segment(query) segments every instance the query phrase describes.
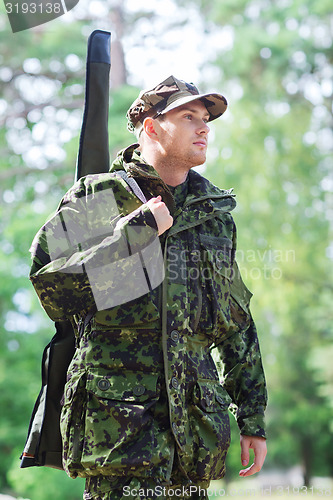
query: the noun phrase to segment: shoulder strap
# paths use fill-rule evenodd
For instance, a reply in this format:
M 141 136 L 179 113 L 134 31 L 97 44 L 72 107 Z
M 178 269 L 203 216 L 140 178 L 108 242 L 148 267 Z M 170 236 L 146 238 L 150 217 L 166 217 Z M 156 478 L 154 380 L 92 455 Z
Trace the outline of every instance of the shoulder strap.
M 145 196 L 140 187 L 133 177 L 129 177 L 125 171 L 124 170 L 120 170 L 116 172 L 116 173 L 121 176 L 130 187 L 135 195 L 139 198 L 141 202 L 146 204 L 147 200 Z

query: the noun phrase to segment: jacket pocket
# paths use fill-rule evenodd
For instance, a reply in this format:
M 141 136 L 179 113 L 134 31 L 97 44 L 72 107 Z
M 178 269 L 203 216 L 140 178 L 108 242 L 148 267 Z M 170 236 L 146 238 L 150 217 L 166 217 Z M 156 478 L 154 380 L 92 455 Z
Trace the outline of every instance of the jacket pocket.
M 227 331 L 230 319 L 230 297 L 231 269 L 230 265 L 232 248 L 232 241 L 227 237 L 219 238 L 206 236 L 200 234 L 200 240 L 202 256 L 201 265 L 201 285 L 203 289 L 203 297 L 206 302 L 202 307 L 202 315 L 203 325 L 211 323 L 213 329 L 219 333 Z
M 77 467 L 78 461 L 76 454 L 72 464 L 70 456 L 66 467 L 70 470 L 76 467 L 75 474 L 84 477 L 95 475 L 126 475 L 130 470 L 132 475 L 143 474 L 143 467 L 146 471 L 152 458 L 154 443 L 154 431 L 153 414 L 154 406 L 159 396 L 158 374 L 131 373 L 121 374 L 99 370 L 87 372 L 86 389 L 86 403 L 81 424 L 80 444 L 78 448 L 81 454 L 79 467 Z
M 196 384 L 194 388 L 192 403 L 189 407 L 191 432 L 193 436 L 192 447 L 192 469 L 189 476 L 192 481 L 221 479 L 225 473 L 225 461 L 230 442 L 230 424 L 229 420 L 228 407 L 231 402 L 231 398 L 218 381 L 212 380 L 199 380 Z

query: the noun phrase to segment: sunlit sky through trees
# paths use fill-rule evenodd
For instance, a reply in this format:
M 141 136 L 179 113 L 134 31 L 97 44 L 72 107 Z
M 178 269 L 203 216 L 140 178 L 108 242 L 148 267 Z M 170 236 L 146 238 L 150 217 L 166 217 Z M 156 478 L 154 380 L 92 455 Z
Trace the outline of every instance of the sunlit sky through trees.
M 237 259 L 246 284 L 253 293 L 252 309 L 258 328 L 269 391 L 268 423 L 269 453 L 265 468 L 277 470 L 298 469 L 305 483 L 311 475 L 333 477 L 332 419 L 333 399 L 333 328 L 332 296 L 333 288 L 333 137 L 332 108 L 333 86 L 333 23 L 332 0 L 81 0 L 73 9 L 61 17 L 38 27 L 13 34 L 1 1 L 0 6 L 0 384 L 2 396 L 0 422 L 0 492 L 12 488 L 16 495 L 33 500 L 72 500 L 80 497 L 75 481 L 66 482 L 51 471 L 42 470 L 21 472 L 18 467 L 31 409 L 40 386 L 40 362 L 42 350 L 54 333 L 54 327 L 42 309 L 28 279 L 30 264 L 29 248 L 36 232 L 55 209 L 63 195 L 73 183 L 84 102 L 87 39 L 94 29 L 112 32 L 112 58 L 109 124 L 110 158 L 136 139 L 126 130 L 126 111 L 142 88 L 152 87 L 170 75 L 195 83 L 201 91 L 218 91 L 227 97 L 229 107 L 225 114 L 212 123 L 204 175 L 221 188 L 234 188 L 238 205 L 233 213 L 237 226 Z M 239 462 L 238 441 L 234 438 L 228 460 L 229 479 L 236 479 Z

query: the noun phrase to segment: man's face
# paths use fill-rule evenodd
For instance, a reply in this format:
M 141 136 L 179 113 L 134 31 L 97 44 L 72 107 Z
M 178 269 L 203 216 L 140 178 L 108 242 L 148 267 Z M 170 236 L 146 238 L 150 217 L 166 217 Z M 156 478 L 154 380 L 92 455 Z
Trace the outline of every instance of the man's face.
M 202 102 L 197 100 L 174 109 L 166 113 L 164 119 L 158 121 L 158 140 L 161 148 L 161 152 L 165 159 L 171 162 L 176 162 L 180 167 L 189 169 L 204 163 L 206 159 L 206 153 L 208 142 L 208 138 L 209 128 L 207 124 L 210 115 Z

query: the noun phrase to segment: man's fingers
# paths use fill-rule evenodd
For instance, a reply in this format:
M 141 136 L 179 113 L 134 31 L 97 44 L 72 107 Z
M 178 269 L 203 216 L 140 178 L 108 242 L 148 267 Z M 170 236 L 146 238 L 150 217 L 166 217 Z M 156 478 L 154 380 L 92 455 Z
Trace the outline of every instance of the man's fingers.
M 158 197 L 151 198 L 150 202 L 151 201 L 154 203 L 161 202 L 162 198 L 161 195 L 156 196 Z
M 255 455 L 254 461 L 252 465 L 246 469 L 239 471 L 239 475 L 243 477 L 252 475 L 260 471 L 263 465 L 266 455 L 266 453 L 259 449 L 257 452 L 255 448 L 254 447 Z
M 149 200 L 146 204 L 152 213 L 155 219 L 157 226 L 159 235 L 163 234 L 167 230 L 171 227 L 173 223 L 173 219 L 166 204 L 162 200 L 162 198 L 159 194 L 158 196 Z
M 247 436 L 241 436 L 241 457 L 242 465 L 247 465 L 249 461 L 249 450 L 250 448 L 254 450 L 254 460 L 253 464 L 249 467 L 240 471 L 239 474 L 242 477 L 250 476 L 260 471 L 264 463 L 267 452 L 266 441 L 264 438 Z
M 252 475 L 260 471 L 261 469 L 261 467 L 260 467 L 254 462 L 251 466 L 245 469 L 244 469 L 239 472 L 239 476 L 244 477 Z
M 242 440 L 241 438 L 241 459 L 242 465 L 247 465 L 249 461 L 249 452 L 250 440 L 247 439 L 246 440 L 244 436 Z

